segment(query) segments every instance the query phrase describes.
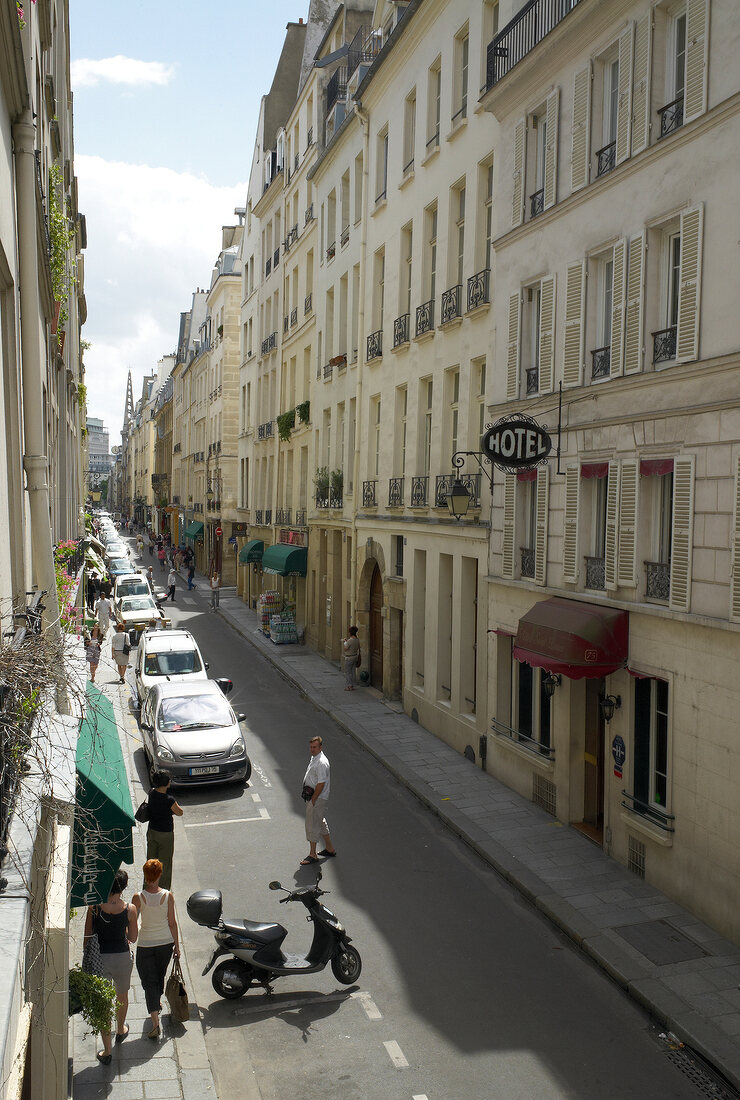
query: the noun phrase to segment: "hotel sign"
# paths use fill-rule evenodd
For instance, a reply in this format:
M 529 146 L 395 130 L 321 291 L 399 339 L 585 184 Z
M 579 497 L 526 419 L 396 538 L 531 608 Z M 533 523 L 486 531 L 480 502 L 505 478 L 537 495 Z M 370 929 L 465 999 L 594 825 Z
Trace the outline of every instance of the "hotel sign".
M 508 472 L 532 468 L 544 463 L 552 450 L 552 439 L 548 432 L 531 418 L 523 414 L 516 414 L 503 418 L 488 428 L 481 439 L 481 451 L 499 469 Z

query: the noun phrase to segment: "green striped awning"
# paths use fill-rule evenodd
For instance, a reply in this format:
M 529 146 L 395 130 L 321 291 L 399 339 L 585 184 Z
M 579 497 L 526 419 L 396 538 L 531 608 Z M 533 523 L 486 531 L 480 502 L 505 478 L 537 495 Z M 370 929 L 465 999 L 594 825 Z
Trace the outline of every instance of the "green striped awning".
M 187 527 L 185 531 L 185 537 L 193 539 L 200 535 L 204 528 L 203 522 L 199 521 L 192 521 Z
M 282 576 L 296 576 L 305 577 L 307 569 L 307 548 L 286 544 L 275 544 L 266 550 L 262 558 L 262 566 L 265 573 Z
M 251 539 L 242 548 L 239 553 L 239 562 L 244 563 L 262 562 L 264 550 L 264 541 L 259 539 Z

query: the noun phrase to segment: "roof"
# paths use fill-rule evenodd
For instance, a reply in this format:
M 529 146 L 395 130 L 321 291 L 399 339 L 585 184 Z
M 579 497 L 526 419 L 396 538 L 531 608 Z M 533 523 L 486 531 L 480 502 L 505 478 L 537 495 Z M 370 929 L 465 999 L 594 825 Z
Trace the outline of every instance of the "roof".
M 180 630 L 169 630 L 163 631 L 157 630 L 145 634 L 147 650 L 151 652 L 167 652 L 177 649 L 185 649 L 198 646 L 190 631 Z
M 172 697 L 195 696 L 207 694 L 226 698 L 215 680 L 199 680 L 194 682 L 158 683 L 152 690 L 160 697 Z

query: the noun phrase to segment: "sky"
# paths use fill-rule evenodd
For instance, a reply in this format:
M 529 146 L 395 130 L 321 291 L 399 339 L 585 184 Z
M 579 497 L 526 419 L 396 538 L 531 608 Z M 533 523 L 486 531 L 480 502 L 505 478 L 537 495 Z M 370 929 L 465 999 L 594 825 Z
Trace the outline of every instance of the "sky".
M 75 168 L 79 183 L 79 209 L 86 216 L 88 245 L 84 255 L 85 291 L 88 315 L 81 337 L 92 345 L 84 354 L 88 415 L 104 419 L 113 446 L 120 443 L 127 375 L 131 369 L 135 402 L 140 394 L 144 375 L 155 370 L 158 360 L 176 349 L 180 313 L 189 309 L 193 290 L 207 287 L 220 247 L 222 225 L 235 223 L 234 208 L 245 204 L 261 96 L 269 90 L 284 39 L 286 23 L 307 17 L 309 0 L 221 0 L 217 3 L 189 0 L 161 0 L 156 5 L 135 0 L 70 0 L 71 69 L 74 100 Z

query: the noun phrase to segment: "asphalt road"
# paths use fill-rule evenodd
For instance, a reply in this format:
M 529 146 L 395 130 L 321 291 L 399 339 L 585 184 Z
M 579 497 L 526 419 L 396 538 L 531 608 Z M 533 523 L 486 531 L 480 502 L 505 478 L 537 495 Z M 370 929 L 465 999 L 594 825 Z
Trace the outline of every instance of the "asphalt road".
M 640 1009 L 420 805 L 342 731 L 300 697 L 256 651 L 208 608 L 208 593 L 178 588 L 176 605 L 166 605 L 174 624 L 193 631 L 214 676 L 226 675 L 235 681 L 230 703 L 249 716 L 248 748 L 255 769 L 249 786 L 177 791 L 185 815 L 177 824 L 173 887 L 183 916 L 185 898 L 195 889 L 218 886 L 224 893 L 224 915 L 282 923 L 289 929 L 285 947 L 291 951 L 307 950 L 311 934 L 302 905 L 282 905 L 266 884 L 276 877 L 288 886 L 313 880 L 315 869 L 298 867 L 307 850 L 300 793 L 310 736 L 320 732 L 332 767 L 329 821 L 338 858 L 322 862 L 322 887 L 332 891 L 326 902 L 347 928 L 364 961 L 357 987 L 341 987 L 330 972 L 276 981 L 273 997 L 256 988 L 239 1001 L 221 1000 L 200 972 L 212 951 L 212 934 L 184 918 L 181 931 L 192 971 L 220 1100 L 285 1100 L 290 1097 L 384 1100 L 607 1100 L 648 1097 L 669 1100 L 696 1100 L 701 1094 L 669 1060 L 653 1026 Z

